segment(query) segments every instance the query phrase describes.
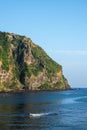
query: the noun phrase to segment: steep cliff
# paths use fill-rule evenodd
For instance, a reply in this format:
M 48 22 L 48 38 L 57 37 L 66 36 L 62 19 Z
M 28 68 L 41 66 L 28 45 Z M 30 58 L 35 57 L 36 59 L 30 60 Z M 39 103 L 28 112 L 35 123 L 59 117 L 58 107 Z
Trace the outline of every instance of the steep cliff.
M 0 91 L 9 91 L 18 89 L 19 90 L 25 89 L 34 90 L 52 90 L 59 89 L 57 90 L 64 89 L 69 89 L 70 87 L 68 84 L 67 80 L 64 76 L 62 72 L 62 66 L 58 64 L 49 57 L 44 50 L 35 44 L 33 43 L 31 39 L 24 36 L 2 32 L 0 32 Z

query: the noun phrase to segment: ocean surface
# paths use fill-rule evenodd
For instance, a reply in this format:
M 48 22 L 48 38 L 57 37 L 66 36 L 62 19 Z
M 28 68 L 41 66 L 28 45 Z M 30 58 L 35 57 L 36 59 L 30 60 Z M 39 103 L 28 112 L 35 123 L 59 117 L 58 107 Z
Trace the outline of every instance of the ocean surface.
M 50 91 L 34 92 L 16 93 L 1 93 L 0 96 L 0 130 L 87 130 L 87 89 L 72 89 L 74 90 L 60 91 Z

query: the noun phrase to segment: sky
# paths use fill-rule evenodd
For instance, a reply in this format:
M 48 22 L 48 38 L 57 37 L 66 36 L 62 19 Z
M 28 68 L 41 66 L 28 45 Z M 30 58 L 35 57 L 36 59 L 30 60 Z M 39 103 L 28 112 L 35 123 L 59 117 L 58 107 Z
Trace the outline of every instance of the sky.
M 0 0 L 0 31 L 2 31 L 24 35 L 31 38 L 33 42 L 37 44 L 43 48 L 47 53 L 50 57 L 51 57 L 57 62 L 62 65 L 64 74 L 72 88 L 77 87 L 87 87 L 87 0 Z

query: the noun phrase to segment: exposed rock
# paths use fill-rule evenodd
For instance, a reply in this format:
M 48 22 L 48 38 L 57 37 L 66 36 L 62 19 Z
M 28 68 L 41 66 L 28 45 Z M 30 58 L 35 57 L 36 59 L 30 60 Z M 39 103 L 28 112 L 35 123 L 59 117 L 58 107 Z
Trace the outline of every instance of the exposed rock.
M 1 91 L 4 90 L 8 91 L 13 90 L 20 90 L 26 88 L 30 90 L 46 90 L 65 89 L 69 89 L 70 87 L 68 84 L 68 82 L 63 75 L 62 70 L 62 66 L 57 63 L 50 58 L 45 52 L 43 49 L 33 43 L 31 39 L 24 36 L 16 35 L 17 34 L 4 33 L 0 32 L 0 89 Z

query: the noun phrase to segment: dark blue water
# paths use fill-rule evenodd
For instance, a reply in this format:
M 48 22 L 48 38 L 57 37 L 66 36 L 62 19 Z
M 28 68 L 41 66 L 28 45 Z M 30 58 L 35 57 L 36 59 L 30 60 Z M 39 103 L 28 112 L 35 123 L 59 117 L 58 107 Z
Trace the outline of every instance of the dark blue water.
M 87 89 L 77 89 L 73 90 L 57 92 L 44 92 L 46 91 L 40 92 L 21 93 L 11 94 L 13 93 L 7 94 L 0 94 L 0 130 L 87 130 Z

